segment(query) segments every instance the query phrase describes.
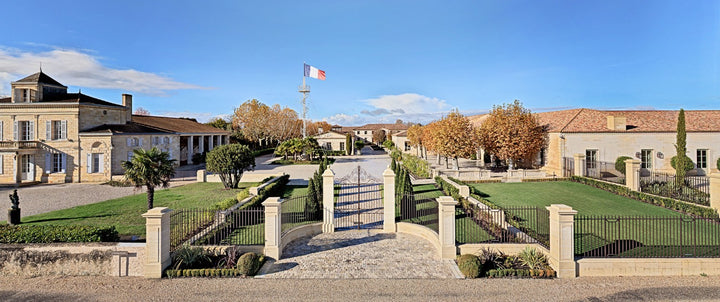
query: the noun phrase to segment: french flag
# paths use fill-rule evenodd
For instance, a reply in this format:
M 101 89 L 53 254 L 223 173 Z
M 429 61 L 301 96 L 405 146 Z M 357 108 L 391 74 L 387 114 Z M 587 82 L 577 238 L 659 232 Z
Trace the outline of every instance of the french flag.
M 321 80 L 326 80 L 325 71 L 317 69 L 318 68 L 305 64 L 304 65 L 304 76 L 314 78 Z

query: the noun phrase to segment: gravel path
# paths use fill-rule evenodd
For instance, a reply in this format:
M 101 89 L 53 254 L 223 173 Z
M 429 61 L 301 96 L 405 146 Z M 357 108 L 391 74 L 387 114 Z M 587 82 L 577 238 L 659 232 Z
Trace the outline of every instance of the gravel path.
M 144 193 L 144 190 L 137 190 L 133 187 L 115 187 L 107 185 L 79 183 L 70 183 L 66 184 L 42 184 L 31 186 L 18 188 L 18 193 L 20 200 L 21 216 L 24 217 L 82 205 L 89 204 L 130 195 Z M 13 188 L 4 188 L 0 190 L 0 206 L 5 202 L 8 208 L 10 205 L 8 195 L 12 193 Z M 170 183 L 171 187 L 192 183 L 192 181 L 174 181 Z M 0 220 L 5 220 L 5 216 L 0 216 Z
M 12 277 L 0 277 L 0 301 L 250 301 L 289 301 L 312 300 L 335 301 L 428 301 L 432 300 L 463 301 L 676 301 L 720 301 L 720 277 L 644 277 L 633 278 L 607 277 L 543 280 L 521 279 L 482 279 L 468 280 L 446 279 L 437 280 L 419 279 L 312 279 L 295 280 L 279 279 L 211 279 L 199 278 L 151 280 L 135 277 L 118 278 L 108 277 L 42 277 L 27 279 Z
M 353 230 L 321 234 L 311 237 L 304 237 L 290 243 L 283 251 L 283 258 L 272 265 L 266 274 L 258 277 L 267 278 L 293 278 L 297 279 L 314 278 L 348 278 L 352 279 L 363 278 L 378 278 L 397 279 L 420 278 L 454 278 L 453 271 L 454 264 L 438 259 L 437 250 L 426 240 L 412 235 L 399 233 L 395 234 L 382 233 L 372 230 Z

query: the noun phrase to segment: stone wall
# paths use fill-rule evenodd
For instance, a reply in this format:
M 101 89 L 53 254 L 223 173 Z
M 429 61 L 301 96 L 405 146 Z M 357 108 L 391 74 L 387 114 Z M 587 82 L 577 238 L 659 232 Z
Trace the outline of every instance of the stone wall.
M 716 258 L 586 258 L 577 261 L 577 268 L 578 276 L 582 277 L 589 276 L 697 276 L 702 274 L 711 275 L 720 275 L 720 259 Z
M 0 244 L 0 275 L 28 277 L 47 276 L 53 275 L 60 276 L 79 276 L 90 275 L 113 276 L 142 276 L 145 251 L 145 243 L 55 243 L 53 244 Z

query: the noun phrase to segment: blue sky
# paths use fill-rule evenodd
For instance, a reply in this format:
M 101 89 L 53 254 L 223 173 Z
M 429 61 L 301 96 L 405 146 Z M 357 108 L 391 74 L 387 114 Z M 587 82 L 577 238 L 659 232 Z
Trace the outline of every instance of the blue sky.
M 311 80 L 309 118 L 347 125 L 397 120 L 428 122 L 455 107 L 467 114 L 488 111 L 493 105 L 519 100 L 535 111 L 581 107 L 609 109 L 719 109 L 720 95 L 720 1 L 282 1 L 53 1 L 14 1 L 3 6 L 2 28 L 6 29 L 0 40 L 0 94 L 9 95 L 9 82 L 36 72 L 41 61 L 45 72 L 76 91 L 119 103 L 122 92 L 134 94 L 134 104 L 159 115 L 191 116 L 203 121 L 218 115 L 227 115 L 245 100 L 255 98 L 267 104 L 280 104 L 300 111 L 302 68 L 303 61 L 326 71 L 327 81 Z

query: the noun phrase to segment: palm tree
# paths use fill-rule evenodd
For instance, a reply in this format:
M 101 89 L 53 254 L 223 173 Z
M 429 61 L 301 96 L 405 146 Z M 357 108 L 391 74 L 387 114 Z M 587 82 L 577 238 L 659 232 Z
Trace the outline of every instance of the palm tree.
M 167 189 L 170 179 L 175 175 L 174 166 L 175 160 L 171 159 L 168 152 L 163 152 L 155 147 L 149 150 L 141 149 L 137 149 L 133 150 L 133 156 L 131 160 L 122 162 L 122 166 L 125 170 L 125 178 L 130 181 L 138 188 L 145 186 L 147 190 L 147 194 L 148 210 L 153 208 L 155 186 L 160 186 Z

